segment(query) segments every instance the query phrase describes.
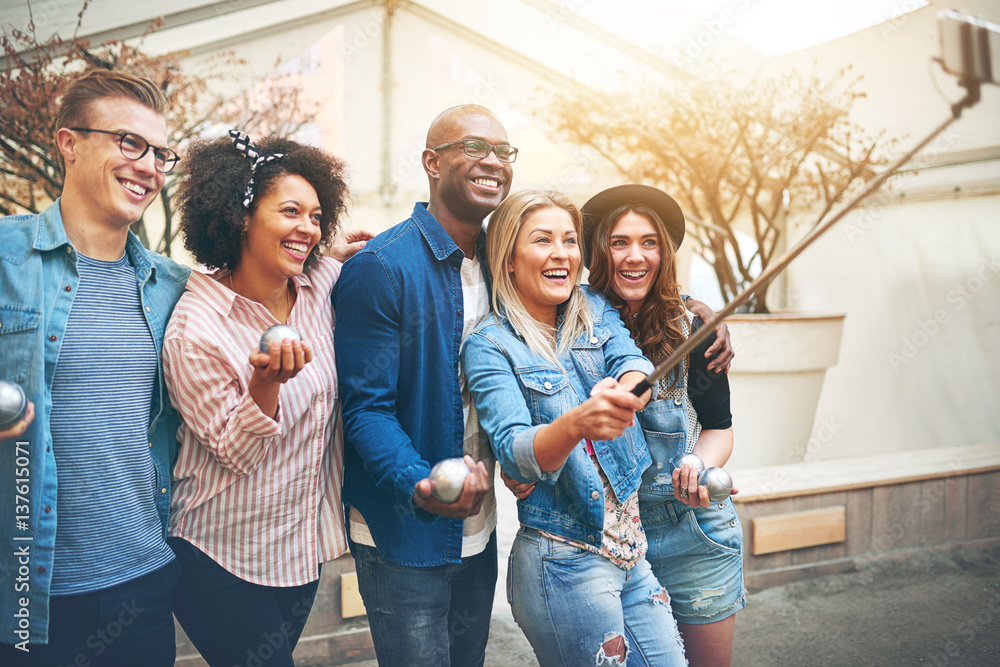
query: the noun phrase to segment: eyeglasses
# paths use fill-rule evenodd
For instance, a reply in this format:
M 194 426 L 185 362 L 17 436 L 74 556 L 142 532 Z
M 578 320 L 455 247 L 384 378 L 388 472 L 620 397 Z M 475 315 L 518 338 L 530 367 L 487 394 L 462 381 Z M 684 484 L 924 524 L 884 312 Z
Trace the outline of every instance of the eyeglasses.
M 73 131 L 102 133 L 119 137 L 119 145 L 122 155 L 131 160 L 140 160 L 151 148 L 153 152 L 155 169 L 161 173 L 167 173 L 172 170 L 180 158 L 173 150 L 165 147 L 159 147 L 151 145 L 142 136 L 132 133 L 108 131 L 90 128 L 73 127 L 67 128 Z
M 461 144 L 467 156 L 478 159 L 486 159 L 492 149 L 496 156 L 501 162 L 512 163 L 515 161 L 518 149 L 507 144 L 493 145 L 485 141 L 474 139 L 465 139 L 446 143 L 432 149 L 436 151 Z

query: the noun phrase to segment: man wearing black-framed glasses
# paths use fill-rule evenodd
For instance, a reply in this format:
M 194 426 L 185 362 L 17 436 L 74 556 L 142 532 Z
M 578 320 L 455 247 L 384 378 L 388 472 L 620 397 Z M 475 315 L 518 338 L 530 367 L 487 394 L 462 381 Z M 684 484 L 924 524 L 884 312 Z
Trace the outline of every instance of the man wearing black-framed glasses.
M 349 506 L 349 539 L 380 665 L 483 665 L 497 574 L 496 502 L 493 490 L 494 459 L 458 367 L 461 341 L 489 313 L 489 289 L 486 279 L 483 222 L 510 191 L 517 150 L 509 144 L 504 126 L 491 111 L 475 104 L 447 109 L 431 123 L 421 160 L 431 189 L 429 203 L 417 203 L 410 218 L 374 239 L 344 266 L 336 291 L 338 374 L 341 382 L 345 438 L 345 482 L 343 496 Z M 429 478 L 431 466 L 444 459 L 463 456 L 470 471 L 460 494 L 451 504 L 435 498 Z
M 64 664 L 164 666 L 173 665 L 176 649 L 170 597 L 180 569 L 165 538 L 178 422 L 164 387 L 160 351 L 169 315 L 183 291 L 189 270 L 144 248 L 129 228 L 156 198 L 178 156 L 166 146 L 165 97 L 153 82 L 119 72 L 96 70 L 73 81 L 63 97 L 57 121 L 56 141 L 64 178 L 61 196 L 41 214 L 13 216 L 0 221 L 0 363 L 0 377 L 20 383 L 34 406 L 34 418 L 16 426 L 17 433 L 0 432 L 0 479 L 24 479 L 22 501 L 0 505 L 0 543 L 22 547 L 0 552 L 0 572 L 21 573 L 21 585 L 0 586 L 0 664 L 13 667 Z

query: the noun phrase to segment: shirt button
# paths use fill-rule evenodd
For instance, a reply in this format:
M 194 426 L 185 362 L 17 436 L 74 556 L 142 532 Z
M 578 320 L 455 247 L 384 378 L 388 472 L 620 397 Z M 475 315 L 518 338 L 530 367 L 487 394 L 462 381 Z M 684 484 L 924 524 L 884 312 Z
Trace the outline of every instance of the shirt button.
M 57 336 L 53 334 L 49 336 L 49 340 L 53 342 L 54 342 L 57 340 Z
M 599 340 L 598 337 L 594 336 L 592 336 L 590 340 L 590 343 L 594 345 L 596 345 L 597 344 Z
M 46 572 L 46 568 L 43 566 L 39 566 L 38 568 L 38 572 L 39 574 L 43 574 Z
M 51 512 L 51 506 L 45 506 L 44 508 L 44 512 L 47 514 Z
M 718 505 L 718 509 L 724 509 L 725 505 L 725 503 L 721 502 Z
M 678 398 L 675 398 L 674 401 L 675 406 L 679 406 L 678 407 L 682 405 L 682 399 Z
M 71 247 L 67 246 L 66 251 L 68 254 L 72 254 L 73 250 Z
M 146 312 L 151 312 L 151 308 L 148 306 L 145 308 Z
M 151 447 L 153 446 L 151 442 L 149 442 L 148 445 L 149 448 L 153 448 Z
M 595 490 L 591 493 L 591 497 L 594 501 L 595 500 L 599 499 L 600 496 L 599 492 Z
M 543 387 L 547 390 L 551 390 L 552 386 L 551 382 L 547 381 L 545 381 Z
M 595 540 L 594 536 L 592 535 L 588 535 L 587 539 L 589 540 L 587 541 L 593 543 Z
M 729 525 L 732 527 L 736 527 L 737 523 L 736 519 L 734 519 L 730 521 Z
M 66 292 L 70 292 L 72 289 L 71 285 L 66 285 L 64 289 L 65 289 Z
M 166 494 L 167 490 L 165 487 L 163 489 L 162 487 L 160 493 L 162 494 Z

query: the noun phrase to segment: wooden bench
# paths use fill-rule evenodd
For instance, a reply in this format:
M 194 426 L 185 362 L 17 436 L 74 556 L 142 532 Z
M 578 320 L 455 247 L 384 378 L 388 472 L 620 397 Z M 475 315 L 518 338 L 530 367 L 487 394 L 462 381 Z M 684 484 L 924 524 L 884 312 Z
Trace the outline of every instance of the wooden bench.
M 734 497 L 743 525 L 745 541 L 744 568 L 748 588 L 762 588 L 821 574 L 853 570 L 858 559 L 904 556 L 916 550 L 954 549 L 1000 542 L 1000 442 L 967 446 L 912 451 L 849 459 L 809 462 L 731 471 L 740 493 Z

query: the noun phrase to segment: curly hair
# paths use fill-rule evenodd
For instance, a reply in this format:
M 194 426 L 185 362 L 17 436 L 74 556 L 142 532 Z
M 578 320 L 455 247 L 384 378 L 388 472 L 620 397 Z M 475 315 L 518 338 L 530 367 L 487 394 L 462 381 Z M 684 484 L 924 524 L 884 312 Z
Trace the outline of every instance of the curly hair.
M 589 281 L 591 286 L 604 294 L 617 310 L 636 343 L 646 357 L 655 364 L 667 358 L 685 339 L 681 322 L 686 316 L 677 279 L 676 247 L 660 217 L 650 208 L 643 205 L 626 204 L 612 211 L 599 222 L 593 234 Z M 613 280 L 614 276 L 610 247 L 610 237 L 619 220 L 630 211 L 651 221 L 657 233 L 661 254 L 661 260 L 655 280 L 634 318 L 628 305 L 614 290 Z M 674 372 L 669 387 L 676 385 L 680 374 Z
M 322 211 L 320 227 L 322 237 L 305 262 L 306 271 L 316 266 L 323 251 L 328 248 L 340 228 L 340 217 L 345 213 L 349 194 L 344 178 L 345 168 L 343 161 L 320 149 L 298 143 L 288 138 L 268 137 L 255 142 L 262 155 L 282 153 L 282 158 L 261 164 L 254 175 L 254 199 L 249 209 L 243 208 L 245 189 L 251 177 L 251 161 L 237 150 L 229 137 L 212 140 L 198 141 L 189 148 L 182 163 L 184 174 L 176 195 L 181 212 L 179 227 L 183 237 L 184 245 L 197 262 L 214 269 L 234 269 L 240 260 L 246 221 L 256 208 L 258 202 L 272 190 L 278 180 L 285 175 L 297 175 L 303 178 L 315 189 Z

